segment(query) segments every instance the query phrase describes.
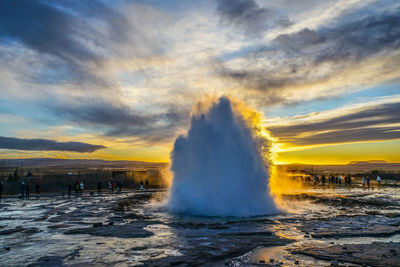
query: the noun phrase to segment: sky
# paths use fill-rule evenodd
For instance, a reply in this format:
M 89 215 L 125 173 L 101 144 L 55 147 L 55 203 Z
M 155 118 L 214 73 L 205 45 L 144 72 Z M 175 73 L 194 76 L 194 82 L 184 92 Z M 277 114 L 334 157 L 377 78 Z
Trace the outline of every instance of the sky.
M 400 1 L 376 0 L 214 0 L 192 1 L 162 0 L 70 1 L 2 0 L 0 5 L 0 158 L 20 158 L 43 157 L 121 160 L 169 161 L 174 139 L 188 129 L 192 107 L 206 97 L 225 95 L 239 100 L 263 114 L 265 126 L 278 141 L 276 163 L 341 164 L 356 160 L 383 160 L 400 163 Z

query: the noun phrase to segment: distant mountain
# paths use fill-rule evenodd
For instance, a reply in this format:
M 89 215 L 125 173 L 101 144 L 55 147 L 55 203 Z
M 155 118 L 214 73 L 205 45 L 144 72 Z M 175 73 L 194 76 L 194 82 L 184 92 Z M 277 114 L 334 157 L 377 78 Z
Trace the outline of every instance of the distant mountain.
M 28 159 L 0 159 L 0 168 L 3 167 L 90 167 L 94 168 L 99 167 L 122 168 L 145 167 L 163 167 L 167 165 L 167 163 L 163 163 L 138 161 L 128 161 L 124 160 L 116 161 L 111 161 L 99 159 L 66 159 L 44 158 L 32 158 Z
M 395 172 L 400 172 L 400 163 L 390 163 L 383 160 L 371 160 L 367 161 L 353 161 L 347 164 L 337 165 L 332 164 L 328 165 L 297 164 L 299 163 L 294 164 L 280 165 L 280 166 L 285 168 L 289 170 L 308 171 L 324 171 L 338 173 L 342 172 L 351 173 L 369 172 L 373 170 L 377 170 Z
M 391 164 L 383 160 L 371 160 L 367 161 L 351 161 L 351 162 L 347 164 L 350 165 L 357 165 L 355 164 L 359 165 L 372 164 Z

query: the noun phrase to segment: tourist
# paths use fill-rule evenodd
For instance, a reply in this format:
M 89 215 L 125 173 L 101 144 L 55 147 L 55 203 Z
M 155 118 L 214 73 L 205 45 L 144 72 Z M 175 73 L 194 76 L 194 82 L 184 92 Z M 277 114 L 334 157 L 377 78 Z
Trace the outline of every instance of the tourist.
M 71 182 L 69 182 L 68 185 L 67 189 L 68 187 L 68 196 L 70 197 L 71 196 L 72 186 Z
M 23 181 L 20 188 L 20 198 L 24 198 L 25 196 L 25 184 Z
M 319 184 L 319 178 L 317 174 L 314 178 L 314 184 L 315 186 Z
M 39 196 L 40 194 L 40 184 L 37 182 L 35 185 L 35 192 L 36 196 Z
M 377 182 L 379 186 L 381 182 L 381 177 L 378 175 L 376 179 L 377 179 Z
M 97 185 L 97 191 L 98 195 L 101 195 L 101 182 L 98 182 Z
M 79 192 L 79 184 L 77 180 L 76 180 L 74 184 L 74 190 L 76 196 Z
M 25 188 L 26 194 L 26 198 L 29 199 L 30 195 L 30 187 L 29 183 L 27 183 Z
M 108 184 L 109 193 L 112 193 L 112 184 L 110 180 L 109 179 Z
M 367 186 L 369 190 L 370 187 L 370 180 L 369 176 L 367 176 L 366 180 L 367 182 Z
M 84 186 L 84 184 L 82 180 L 79 186 L 79 188 L 80 190 L 79 189 L 80 194 L 83 194 Z
M 351 181 L 351 176 L 348 176 L 348 184 L 351 188 L 352 179 Z
M 4 183 L 0 182 L 0 200 L 2 198 L 3 184 Z
M 121 180 L 119 182 L 119 191 L 120 189 L 119 193 L 123 192 L 122 191 L 122 188 L 123 184 Z
M 310 176 L 306 176 L 305 182 L 306 186 L 309 186 L 311 182 L 311 177 Z
M 342 176 L 340 174 L 338 177 L 338 183 L 341 184 L 342 178 Z
M 118 181 L 117 184 L 117 193 L 121 193 L 122 182 L 120 181 Z
M 140 184 L 140 190 L 143 190 L 143 181 L 141 179 Z
M 145 180 L 145 184 L 146 192 L 148 190 L 148 186 L 149 184 L 147 179 Z
M 362 182 L 362 186 L 364 189 L 366 181 L 366 180 L 364 176 L 363 175 Z

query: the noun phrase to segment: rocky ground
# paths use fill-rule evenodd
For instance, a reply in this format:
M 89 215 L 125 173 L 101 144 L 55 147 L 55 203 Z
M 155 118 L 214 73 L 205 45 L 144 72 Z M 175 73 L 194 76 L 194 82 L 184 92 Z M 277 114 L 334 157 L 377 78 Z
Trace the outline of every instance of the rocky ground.
M 334 265 L 338 265 L 341 263 L 350 263 L 359 265 L 376 266 L 400 266 L 400 242 L 374 242 L 371 244 L 345 244 L 341 245 L 319 246 L 303 247 L 290 250 L 293 253 L 297 253 L 313 257 L 318 259 L 330 261 Z
M 159 202 L 166 198 L 166 192 L 158 191 L 143 192 L 138 191 L 114 195 L 67 197 L 43 197 L 39 199 L 21 200 L 13 198 L 4 199 L 0 204 L 0 265 L 45 266 L 62 266 L 67 265 L 90 266 L 114 265 L 123 266 L 143 265 L 150 266 L 194 265 L 203 266 L 211 265 L 230 266 L 246 265 L 267 266 L 400 266 L 400 204 L 397 189 L 383 188 L 376 190 L 345 189 L 339 190 L 311 190 L 289 194 L 282 197 L 290 211 L 279 215 L 239 218 L 223 218 L 176 216 L 167 213 Z

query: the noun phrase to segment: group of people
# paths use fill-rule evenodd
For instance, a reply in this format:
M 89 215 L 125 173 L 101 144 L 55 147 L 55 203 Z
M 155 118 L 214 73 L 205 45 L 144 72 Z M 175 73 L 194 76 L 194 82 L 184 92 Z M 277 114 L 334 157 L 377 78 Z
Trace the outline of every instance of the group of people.
M 68 195 L 70 196 L 72 192 L 73 188 L 75 190 L 75 194 L 77 195 L 81 195 L 84 191 L 84 184 L 82 180 L 80 183 L 77 181 L 76 181 L 73 186 L 70 182 L 68 185 Z M 117 181 L 116 185 L 111 178 L 108 182 L 108 185 L 109 193 L 113 194 L 116 187 L 117 192 L 120 193 L 121 193 L 122 189 L 122 181 Z M 97 182 L 97 194 L 100 195 L 101 195 L 102 191 L 102 184 L 99 180 L 99 182 Z
M 322 184 L 320 185 L 325 186 L 327 182 L 328 185 L 341 185 L 343 182 L 346 187 L 347 185 L 351 186 L 352 180 L 350 176 L 344 176 L 342 177 L 341 175 L 335 176 L 330 176 L 326 177 L 325 175 L 319 176 L 320 175 L 316 175 L 313 177 L 313 185 L 317 185 Z M 308 185 L 312 184 L 311 181 L 311 176 L 306 176 L 305 181 L 302 182 L 307 185 Z
M 313 181 L 311 180 L 311 176 L 307 176 L 304 178 L 302 178 L 302 183 L 305 185 L 312 185 L 312 184 L 316 186 L 319 185 L 325 186 L 326 184 L 331 185 L 339 185 L 343 184 L 346 186 L 351 186 L 352 184 L 352 180 L 351 176 L 334 175 L 326 177 L 325 175 L 319 176 L 320 175 L 316 175 L 314 176 L 313 177 Z M 365 175 L 362 179 L 362 186 L 365 187 L 370 187 L 370 177 Z M 378 175 L 376 179 L 378 184 L 379 186 L 381 183 L 382 178 Z
M 370 186 L 370 180 L 369 176 L 365 176 L 367 177 L 363 177 L 362 180 L 362 185 L 363 189 L 367 184 L 368 189 Z M 377 181 L 378 187 L 381 183 L 381 177 L 378 175 L 376 179 Z
M 142 179 L 140 182 L 140 190 L 144 190 L 144 186 L 143 181 Z M 149 184 L 147 178 L 145 181 L 145 189 L 148 190 L 148 186 Z
M 116 187 L 117 193 L 121 193 L 122 191 L 122 181 L 118 180 L 115 184 L 111 178 L 108 182 L 108 187 L 109 193 L 113 194 Z M 98 187 L 97 185 L 98 193 L 99 194 L 101 194 L 101 184 L 102 183 L 98 182 Z
M 369 176 L 365 176 L 367 177 L 363 177 L 362 180 L 362 186 L 365 187 L 366 183 L 369 189 L 370 186 L 370 180 Z
M 343 176 L 339 175 L 337 176 L 330 176 L 328 179 L 328 184 L 337 184 L 341 185 L 343 182 L 346 187 L 347 185 L 351 186 L 352 181 L 351 176 Z
M 41 192 L 41 185 L 38 181 L 33 188 L 30 184 L 23 181 L 20 186 L 20 193 L 19 198 L 23 199 L 26 198 L 28 199 L 30 197 L 31 191 L 34 187 L 36 197 L 39 197 Z M 76 195 L 82 195 L 84 191 L 85 186 L 83 181 L 79 182 L 75 181 L 74 185 L 70 182 L 67 187 L 68 196 L 71 196 L 73 189 Z M 115 185 L 111 178 L 108 183 L 108 188 L 110 193 L 113 194 L 116 187 L 117 192 L 120 193 L 122 192 L 122 181 L 117 181 Z M 146 179 L 144 184 L 142 179 L 140 182 L 140 190 L 147 190 L 149 186 L 148 180 Z M 102 192 L 102 186 L 101 182 L 97 182 L 97 192 L 100 196 Z M 1 200 L 4 186 L 0 181 L 0 198 Z
M 29 198 L 32 186 L 28 183 L 22 182 L 20 188 L 20 198 Z M 37 182 L 35 185 L 35 194 L 37 197 L 40 196 L 40 190 L 41 186 L 40 183 Z
M 68 183 L 67 189 L 68 193 L 68 196 L 71 196 L 72 190 L 74 190 L 76 196 L 77 195 L 82 194 L 84 190 L 84 184 L 82 180 L 80 183 L 78 181 L 74 181 L 76 182 L 72 185 L 72 182 Z

